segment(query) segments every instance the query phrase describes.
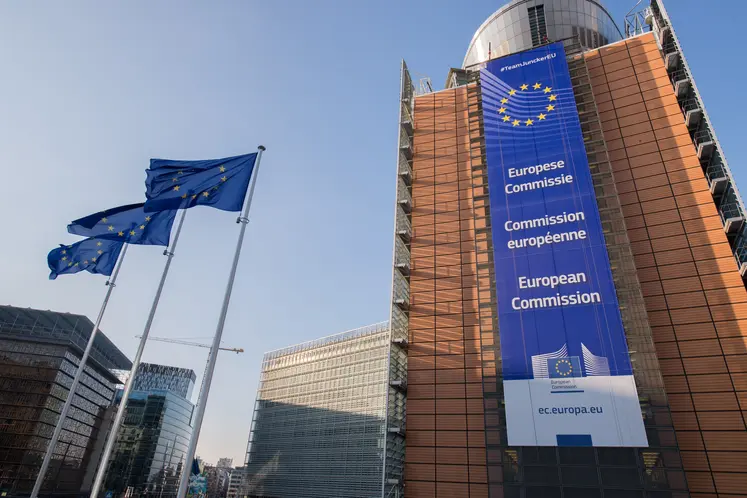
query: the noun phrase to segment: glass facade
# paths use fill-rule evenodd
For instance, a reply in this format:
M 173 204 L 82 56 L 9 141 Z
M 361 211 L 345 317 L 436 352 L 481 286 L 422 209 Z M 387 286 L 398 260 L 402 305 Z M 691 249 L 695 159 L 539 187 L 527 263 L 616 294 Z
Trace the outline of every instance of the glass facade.
M 163 365 L 146 363 L 141 363 L 138 369 L 137 375 L 134 381 L 133 386 L 133 391 L 167 390 L 186 399 L 191 399 L 192 394 L 196 377 L 194 370 Z
M 84 316 L 4 306 L 0 306 L 0 492 L 23 496 L 31 491 L 60 412 L 66 399 L 83 350 L 94 325 Z M 105 410 L 113 398 L 118 380 L 108 369 L 128 369 L 132 364 L 103 334 L 98 333 L 90 359 L 76 393 L 42 489 L 42 494 L 53 494 L 57 496 L 76 495 L 80 492 Z
M 621 39 L 622 34 L 603 5 L 599 2 L 592 0 L 513 0 L 493 14 L 476 32 L 469 47 L 463 63 L 465 68 L 481 62 L 531 48 L 550 41 L 554 41 L 577 36 L 582 46 L 586 49 L 596 48 Z
M 175 497 L 178 489 L 178 482 L 192 430 L 190 423 L 194 405 L 182 397 L 166 390 L 153 390 L 149 391 L 133 391 L 130 396 L 121 428 L 114 448 L 105 480 L 104 489 L 113 492 L 116 497 L 126 492 L 131 497 L 145 496 L 155 494 L 162 497 Z M 122 391 L 118 391 L 116 403 L 120 403 Z
M 286 498 L 364 498 L 381 496 L 382 457 L 385 432 L 384 422 L 387 381 L 387 359 L 390 341 L 388 324 L 382 323 L 266 354 L 263 361 L 261 377 L 250 434 L 246 462 L 247 482 L 238 496 Z

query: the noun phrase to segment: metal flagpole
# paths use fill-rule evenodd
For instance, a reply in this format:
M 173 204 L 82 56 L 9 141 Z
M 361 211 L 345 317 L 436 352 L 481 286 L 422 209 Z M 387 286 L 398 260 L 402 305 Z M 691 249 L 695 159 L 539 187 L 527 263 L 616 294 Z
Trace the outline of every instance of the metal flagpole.
M 167 258 L 162 274 L 138 348 L 131 369 L 114 421 L 109 433 L 91 492 L 90 497 L 97 498 L 107 471 L 108 461 L 111 455 L 126 408 L 127 402 L 133 386 L 135 378 L 154 318 L 161 295 L 177 245 L 186 214 L 187 209 L 183 209 L 171 247 L 163 251 Z
M 66 400 L 61 412 L 55 429 L 51 438 L 32 491 L 30 498 L 37 498 L 46 474 L 55 448 L 58 441 L 69 410 L 72 404 L 76 389 L 79 383 L 94 343 L 95 338 L 112 292 L 116 284 L 116 280 L 126 254 L 129 244 L 125 243 L 111 278 L 106 284 L 108 288 L 99 313 L 84 351 L 74 377 Z
M 205 375 L 203 381 L 203 387 L 201 391 L 195 413 L 193 429 L 185 459 L 185 465 L 180 480 L 179 490 L 176 498 L 186 498 L 186 494 L 193 461 L 199 436 L 214 371 L 217 359 L 224 326 L 241 251 L 254 191 L 257 181 L 262 154 L 266 147 L 260 145 L 253 175 L 253 180 L 246 199 L 242 215 L 237 219 L 237 223 L 241 223 L 241 226 L 233 261 L 216 330 L 208 359 Z

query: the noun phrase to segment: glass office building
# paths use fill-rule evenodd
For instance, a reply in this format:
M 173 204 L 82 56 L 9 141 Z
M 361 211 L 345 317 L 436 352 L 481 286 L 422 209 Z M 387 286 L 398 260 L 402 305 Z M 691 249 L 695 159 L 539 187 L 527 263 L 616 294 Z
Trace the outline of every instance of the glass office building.
M 86 316 L 0 305 L 0 493 L 16 496 L 28 495 L 33 487 L 43 458 L 85 347 L 94 325 Z M 110 369 L 129 369 L 132 363 L 99 331 L 52 460 L 41 493 L 47 496 L 78 496 L 102 422 L 102 416 L 114 397 L 118 379 L 111 373 Z
M 196 375 L 194 370 L 163 365 L 147 363 L 141 363 L 138 369 L 137 375 L 132 386 L 134 391 L 166 390 L 186 399 L 191 399 L 196 379 Z
M 461 69 L 451 69 L 445 90 L 434 91 L 428 83 L 415 86 L 403 62 L 398 151 L 392 337 L 408 337 L 407 359 L 406 428 L 398 439 L 387 437 L 387 444 L 406 444 L 404 468 L 387 462 L 382 497 L 551 498 L 732 498 L 747 496 L 747 427 L 745 423 L 747 355 L 747 250 L 744 206 L 670 19 L 661 0 L 642 3 L 626 17 L 623 31 L 616 29 L 600 2 L 591 0 L 516 0 L 501 9 L 477 31 Z M 493 226 L 489 177 L 501 164 L 487 164 L 486 142 L 502 132 L 484 121 L 482 89 L 494 83 L 483 81 L 479 69 L 487 60 L 562 41 L 572 84 L 567 97 L 576 108 L 604 235 L 648 445 L 644 447 L 517 446 L 509 445 L 497 284 L 501 269 L 495 263 L 493 231 L 505 228 Z M 392 387 L 388 398 L 402 397 Z
M 237 496 L 287 498 L 367 498 L 380 496 L 385 429 L 385 394 L 387 382 L 387 357 L 390 346 L 390 332 L 385 322 L 265 354 L 249 440 L 245 469 L 247 480 Z
M 109 462 L 109 466 L 105 480 L 104 490 L 113 492 L 116 497 L 124 494 L 135 497 L 153 495 L 168 497 L 175 497 L 178 489 L 178 480 L 184 465 L 184 460 L 192 429 L 190 424 L 194 404 L 178 395 L 166 390 L 152 390 L 150 391 L 132 391 L 116 443 Z M 117 404 L 121 402 L 121 390 L 117 397 Z
M 184 465 L 185 454 L 192 432 L 191 421 L 194 405 L 185 395 L 191 392 L 196 377 L 194 370 L 157 364 L 142 363 L 137 373 L 116 442 L 110 458 L 104 484 L 104 490 L 118 496 L 124 495 L 135 497 L 155 494 L 165 497 L 175 497 L 178 489 L 178 480 Z M 119 390 L 116 394 L 114 410 L 122 401 L 123 391 Z

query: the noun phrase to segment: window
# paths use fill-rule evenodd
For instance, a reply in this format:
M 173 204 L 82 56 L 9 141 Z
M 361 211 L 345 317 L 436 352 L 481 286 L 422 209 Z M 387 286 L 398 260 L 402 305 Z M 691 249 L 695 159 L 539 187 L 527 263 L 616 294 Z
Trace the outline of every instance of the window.
M 533 7 L 528 7 L 529 22 L 532 40 L 532 45 L 536 47 L 548 41 L 544 9 L 544 5 L 538 5 Z

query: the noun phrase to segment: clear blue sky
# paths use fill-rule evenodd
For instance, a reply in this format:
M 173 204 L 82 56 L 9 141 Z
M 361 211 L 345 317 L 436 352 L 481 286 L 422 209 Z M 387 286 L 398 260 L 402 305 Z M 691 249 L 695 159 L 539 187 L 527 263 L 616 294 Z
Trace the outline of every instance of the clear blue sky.
M 244 347 L 245 354 L 221 353 L 198 453 L 214 464 L 223 455 L 243 460 L 263 352 L 387 319 L 391 272 L 392 225 L 400 59 L 405 58 L 415 77 L 429 76 L 440 89 L 450 66 L 459 67 L 474 30 L 504 2 L 492 0 L 448 1 L 296 1 L 140 2 L 0 2 L 0 139 L 2 239 L 0 246 L 0 303 L 96 316 L 105 290 L 103 277 L 83 274 L 47 281 L 46 253 L 59 243 L 78 240 L 64 232 L 69 220 L 107 208 L 143 200 L 145 172 L 150 157 L 205 159 L 251 152 L 261 143 L 267 146 L 224 337 L 226 346 Z M 669 0 L 669 10 L 737 181 L 745 187 L 743 121 L 734 98 L 746 76 L 739 47 L 747 5 L 740 1 Z M 214 331 L 237 233 L 234 215 L 201 207 L 190 211 L 152 334 L 208 342 Z M 158 247 L 132 247 L 101 329 L 130 357 L 134 354 L 164 260 Z M 205 349 L 150 343 L 144 360 L 193 368 L 201 379 L 206 355 Z M 606 2 L 619 22 L 634 0 Z

